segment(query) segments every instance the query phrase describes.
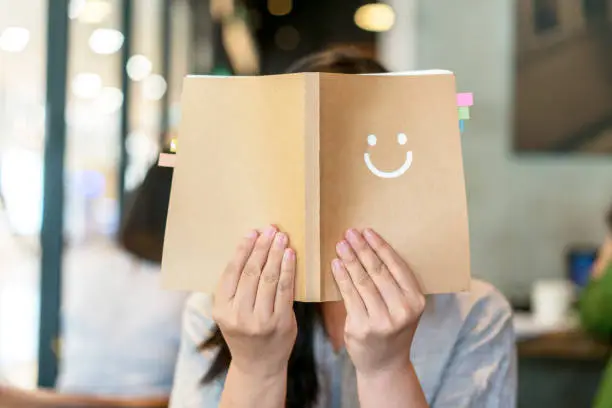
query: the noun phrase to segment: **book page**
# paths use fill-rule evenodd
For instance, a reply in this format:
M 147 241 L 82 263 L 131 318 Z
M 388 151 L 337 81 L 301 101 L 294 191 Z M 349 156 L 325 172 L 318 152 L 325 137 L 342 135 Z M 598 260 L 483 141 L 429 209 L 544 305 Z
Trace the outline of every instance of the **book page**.
M 167 288 L 211 293 L 215 291 L 219 277 L 232 257 L 242 237 L 250 230 L 274 224 L 289 234 L 292 246 L 298 254 L 298 288 L 304 288 L 305 204 L 304 182 L 305 178 L 304 107 L 304 75 L 284 75 L 264 77 L 188 77 L 184 81 L 182 103 L 182 118 L 179 135 L 180 149 L 176 157 L 165 239 L 162 266 L 163 283 Z
M 376 76 L 321 74 L 321 120 L 320 124 L 321 198 L 321 239 L 324 300 L 332 300 L 337 297 L 329 265 L 335 256 L 335 246 L 348 228 L 372 228 L 381 234 L 413 269 L 424 293 L 444 293 L 468 290 L 470 279 L 469 236 L 465 187 L 458 120 L 455 79 L 452 73 L 434 75 Z

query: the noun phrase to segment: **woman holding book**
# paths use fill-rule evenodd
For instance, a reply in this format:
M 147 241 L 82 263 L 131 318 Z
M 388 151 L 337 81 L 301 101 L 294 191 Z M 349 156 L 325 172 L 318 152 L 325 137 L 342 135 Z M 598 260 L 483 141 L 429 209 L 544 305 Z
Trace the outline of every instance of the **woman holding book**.
M 473 280 L 470 293 L 423 296 L 408 264 L 375 231 L 350 229 L 336 247 L 337 257 L 330 266 L 344 301 L 318 304 L 293 302 L 296 255 L 286 234 L 271 226 L 262 230 L 247 233 L 227 267 L 214 298 L 203 294 L 191 295 L 184 313 L 182 341 L 170 407 L 338 408 L 343 407 L 515 407 L 516 371 L 511 311 L 505 299 L 489 285 Z M 312 56 L 298 63 L 291 72 L 377 73 L 386 71 L 375 61 L 349 51 L 329 51 Z

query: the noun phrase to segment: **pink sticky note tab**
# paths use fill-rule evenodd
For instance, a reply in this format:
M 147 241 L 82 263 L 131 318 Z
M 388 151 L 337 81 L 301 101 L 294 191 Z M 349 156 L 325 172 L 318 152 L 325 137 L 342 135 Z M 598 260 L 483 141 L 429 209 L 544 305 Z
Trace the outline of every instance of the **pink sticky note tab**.
M 461 93 L 457 94 L 457 105 L 460 107 L 466 107 L 473 106 L 473 94 L 471 93 Z
M 175 168 L 176 154 L 173 154 L 163 153 L 159 155 L 158 164 L 158 166 L 163 167 L 168 167 Z

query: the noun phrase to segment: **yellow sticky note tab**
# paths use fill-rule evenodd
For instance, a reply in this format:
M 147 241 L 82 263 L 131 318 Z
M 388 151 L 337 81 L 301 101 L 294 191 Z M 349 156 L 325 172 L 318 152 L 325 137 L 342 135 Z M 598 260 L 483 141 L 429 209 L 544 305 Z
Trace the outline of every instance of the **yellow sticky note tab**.
M 461 120 L 466 120 L 470 119 L 469 107 L 460 107 L 458 108 L 459 118 Z

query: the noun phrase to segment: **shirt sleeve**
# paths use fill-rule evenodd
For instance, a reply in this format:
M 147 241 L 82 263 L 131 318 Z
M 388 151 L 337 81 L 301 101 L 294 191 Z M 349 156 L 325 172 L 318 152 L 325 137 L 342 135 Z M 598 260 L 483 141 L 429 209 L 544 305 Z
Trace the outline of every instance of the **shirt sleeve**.
M 580 312 L 581 322 L 584 328 L 592 334 L 602 338 L 609 339 L 612 337 L 612 262 L 610 262 L 603 273 L 602 276 L 596 279 L 592 279 L 582 293 L 580 301 Z
M 460 408 L 483 407 L 512 408 L 516 407 L 517 377 L 516 351 L 511 309 L 504 297 L 491 287 L 490 292 L 475 303 L 469 313 L 460 332 L 451 357 L 448 362 L 439 387 L 431 404 L 431 408 Z
M 211 315 L 211 300 L 209 296 L 201 294 L 194 294 L 187 300 L 183 315 L 181 342 L 175 372 L 174 383 L 170 400 L 169 408 L 213 408 L 218 406 L 223 388 L 224 379 L 218 379 L 211 383 L 203 384 L 202 379 L 206 374 L 216 354 L 214 350 L 202 352 L 198 350 L 199 344 L 210 336 L 214 325 Z

